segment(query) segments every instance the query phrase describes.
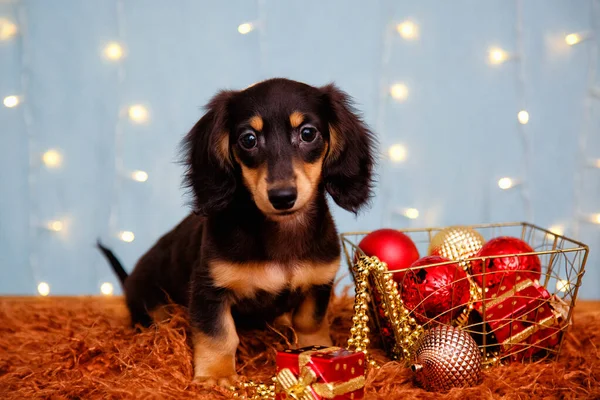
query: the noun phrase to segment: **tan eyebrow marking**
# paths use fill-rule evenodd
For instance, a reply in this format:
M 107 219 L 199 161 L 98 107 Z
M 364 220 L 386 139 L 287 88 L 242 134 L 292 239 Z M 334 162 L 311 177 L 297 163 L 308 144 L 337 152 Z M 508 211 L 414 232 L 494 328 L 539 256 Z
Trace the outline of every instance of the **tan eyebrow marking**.
M 294 111 L 290 116 L 289 118 L 292 128 L 296 128 L 302 123 L 304 119 L 304 115 L 301 113 L 297 111 Z
M 264 123 L 262 118 L 260 115 L 256 115 L 251 118 L 250 117 L 249 123 L 252 128 L 257 131 L 262 131 Z

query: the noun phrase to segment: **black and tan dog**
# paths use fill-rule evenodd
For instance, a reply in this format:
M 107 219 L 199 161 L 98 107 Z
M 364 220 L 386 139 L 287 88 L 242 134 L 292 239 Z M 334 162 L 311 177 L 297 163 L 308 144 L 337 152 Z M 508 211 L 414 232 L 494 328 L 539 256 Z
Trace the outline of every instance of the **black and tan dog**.
M 240 91 L 221 91 L 209 102 L 206 113 L 184 139 L 187 169 L 186 182 L 193 191 L 195 211 L 164 236 L 140 259 L 131 275 L 127 274 L 111 251 L 98 244 L 122 281 L 133 324 L 150 325 L 152 313 L 171 300 L 188 307 L 193 334 L 195 376 L 197 380 L 226 385 L 236 377 L 235 356 L 238 343 L 237 328 L 256 326 L 256 322 L 287 318 L 298 335 L 298 346 L 331 345 L 326 314 L 334 278 L 339 268 L 340 246 L 335 226 L 327 204 L 326 192 L 344 209 L 355 213 L 368 201 L 371 191 L 374 136 L 352 109 L 349 97 L 333 85 L 318 88 L 285 79 L 270 79 Z

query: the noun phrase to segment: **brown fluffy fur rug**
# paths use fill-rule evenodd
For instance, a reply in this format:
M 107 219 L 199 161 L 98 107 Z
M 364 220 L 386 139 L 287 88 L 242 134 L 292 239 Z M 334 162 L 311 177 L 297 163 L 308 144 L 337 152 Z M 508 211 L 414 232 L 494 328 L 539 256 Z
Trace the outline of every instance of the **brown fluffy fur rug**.
M 191 383 L 193 369 L 188 338 L 188 326 L 182 310 L 175 309 L 171 320 L 138 334 L 128 327 L 128 317 L 122 298 L 0 298 L 0 399 L 151 399 L 218 399 L 231 397 L 231 392 L 221 388 L 206 389 Z M 574 324 L 567 338 L 559 361 L 530 364 L 516 364 L 486 370 L 482 383 L 477 387 L 453 390 L 443 395 L 427 392 L 415 386 L 409 370 L 394 362 L 387 362 L 378 370 L 369 371 L 365 399 L 491 399 L 495 398 L 518 399 L 600 399 L 600 303 L 580 303 L 576 310 Z M 242 336 L 238 357 L 238 372 L 249 379 L 265 382 L 275 371 L 275 351 L 287 347 L 285 335 L 272 331 L 247 333 Z M 331 312 L 334 339 L 337 345 L 344 345 L 351 324 L 352 300 L 343 296 L 332 303 Z

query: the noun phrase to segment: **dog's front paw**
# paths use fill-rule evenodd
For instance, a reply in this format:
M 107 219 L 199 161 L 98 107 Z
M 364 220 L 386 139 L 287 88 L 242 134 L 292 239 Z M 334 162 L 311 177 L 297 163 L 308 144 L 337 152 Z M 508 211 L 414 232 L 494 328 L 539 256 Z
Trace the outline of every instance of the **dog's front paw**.
M 235 385 L 239 382 L 240 378 L 237 374 L 226 376 L 221 377 L 201 376 L 196 376 L 194 379 L 194 383 L 204 386 L 219 386 L 223 387 L 228 388 Z

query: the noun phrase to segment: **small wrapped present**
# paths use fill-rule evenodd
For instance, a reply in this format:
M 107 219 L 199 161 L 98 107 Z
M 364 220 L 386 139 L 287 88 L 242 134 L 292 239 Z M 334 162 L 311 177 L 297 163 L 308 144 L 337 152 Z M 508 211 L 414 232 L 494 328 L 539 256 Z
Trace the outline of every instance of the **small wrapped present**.
M 365 357 L 363 352 L 354 352 L 338 347 L 313 346 L 294 350 L 279 351 L 276 358 L 277 363 L 276 386 L 276 400 L 291 399 L 309 400 L 332 399 L 362 399 L 365 380 L 364 374 L 365 370 Z
M 557 346 L 560 342 L 561 328 L 557 316 L 548 308 L 540 308 L 535 322 L 531 321 L 524 321 L 521 327 L 515 324 L 513 333 L 511 337 L 502 343 L 502 348 L 510 354 L 512 359 L 519 360 L 533 356 L 533 355 L 546 349 L 551 349 Z
M 519 360 L 532 356 L 542 350 L 556 347 L 560 341 L 561 328 L 565 317 L 553 305 L 554 301 L 546 289 L 533 280 L 526 279 L 518 281 L 513 287 L 500 286 L 485 292 L 484 297 L 481 301 L 475 303 L 474 308 L 483 319 L 483 302 L 485 302 L 485 321 L 487 325 L 488 339 L 498 344 L 501 356 L 510 354 L 512 359 Z

